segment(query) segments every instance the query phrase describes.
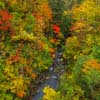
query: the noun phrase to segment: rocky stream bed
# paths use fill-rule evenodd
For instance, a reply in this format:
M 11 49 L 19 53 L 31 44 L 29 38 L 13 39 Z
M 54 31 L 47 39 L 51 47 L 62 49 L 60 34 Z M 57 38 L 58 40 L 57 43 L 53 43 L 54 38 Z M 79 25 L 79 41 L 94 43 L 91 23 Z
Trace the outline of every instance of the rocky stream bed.
M 48 86 L 52 88 L 57 89 L 59 82 L 60 75 L 64 72 L 64 65 L 62 57 L 63 50 L 64 49 L 60 48 L 56 51 L 56 56 L 51 66 L 47 72 L 46 71 L 44 78 L 45 76 L 45 80 L 44 80 L 37 86 L 36 91 L 36 95 L 35 93 L 32 97 L 32 100 L 40 100 L 43 96 L 44 95 L 43 92 L 44 87 Z

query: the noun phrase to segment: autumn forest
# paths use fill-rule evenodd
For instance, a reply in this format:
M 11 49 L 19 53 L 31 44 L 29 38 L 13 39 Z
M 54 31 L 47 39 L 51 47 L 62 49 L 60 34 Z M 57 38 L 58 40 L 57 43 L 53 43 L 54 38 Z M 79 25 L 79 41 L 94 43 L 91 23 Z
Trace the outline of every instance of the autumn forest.
M 100 1 L 98 0 L 0 0 L 0 100 L 100 100 Z

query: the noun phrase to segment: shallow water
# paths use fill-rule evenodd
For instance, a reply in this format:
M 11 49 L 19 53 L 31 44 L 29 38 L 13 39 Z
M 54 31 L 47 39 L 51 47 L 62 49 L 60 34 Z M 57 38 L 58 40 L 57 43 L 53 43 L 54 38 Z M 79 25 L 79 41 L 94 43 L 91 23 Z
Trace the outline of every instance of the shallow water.
M 38 89 L 38 93 L 33 97 L 33 100 L 38 100 L 42 98 L 43 96 L 43 89 L 45 86 L 49 86 L 55 89 L 58 87 L 58 81 L 56 77 L 55 79 L 56 75 L 55 77 L 51 77 L 43 82 L 39 87 Z
M 33 100 L 41 100 L 41 99 L 43 96 L 44 95 L 43 92 L 44 87 L 48 86 L 52 88 L 57 89 L 59 82 L 59 78 L 61 74 L 61 72 L 64 67 L 63 66 L 63 62 L 61 61 L 62 55 L 63 50 L 59 49 L 60 50 L 57 50 L 56 54 L 56 58 L 55 58 L 53 63 L 51 67 L 49 69 L 48 73 L 49 75 L 47 79 L 40 84 L 40 86 L 38 86 L 37 92 L 38 93 L 33 96 Z

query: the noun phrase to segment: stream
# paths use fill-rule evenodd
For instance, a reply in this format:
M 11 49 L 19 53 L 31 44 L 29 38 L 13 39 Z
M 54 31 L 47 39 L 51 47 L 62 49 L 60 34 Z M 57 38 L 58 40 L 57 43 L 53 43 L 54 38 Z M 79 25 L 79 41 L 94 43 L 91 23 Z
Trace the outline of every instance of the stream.
M 44 95 L 43 92 L 44 87 L 48 86 L 52 88 L 57 89 L 59 83 L 59 79 L 61 75 L 64 71 L 64 66 L 62 58 L 62 54 L 63 52 L 62 48 L 58 49 L 56 52 L 56 56 L 51 67 L 49 69 L 47 73 L 48 75 L 46 79 L 39 85 L 37 89 L 37 93 L 32 97 L 33 99 L 31 100 L 40 100 L 43 96 Z

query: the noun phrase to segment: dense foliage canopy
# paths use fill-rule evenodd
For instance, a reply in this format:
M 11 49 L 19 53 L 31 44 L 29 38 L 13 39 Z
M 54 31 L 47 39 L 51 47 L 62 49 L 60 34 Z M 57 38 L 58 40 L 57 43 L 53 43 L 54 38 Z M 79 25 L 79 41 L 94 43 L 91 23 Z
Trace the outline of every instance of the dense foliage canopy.
M 56 50 L 60 47 L 64 49 L 63 56 L 64 68 L 64 73 L 60 76 L 60 80 L 58 89 L 56 90 L 48 86 L 43 89 L 44 95 L 42 100 L 100 100 L 100 42 L 100 0 L 0 0 L 0 100 L 26 100 L 27 97 L 31 95 L 31 91 L 36 84 L 39 80 L 38 80 L 41 75 L 47 71 L 52 64 L 55 57 Z

